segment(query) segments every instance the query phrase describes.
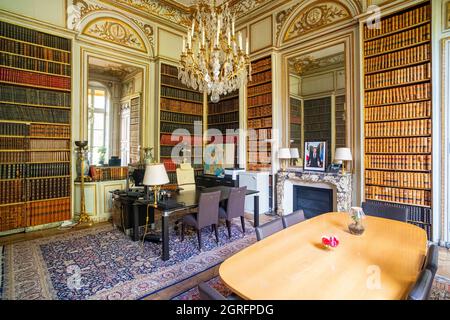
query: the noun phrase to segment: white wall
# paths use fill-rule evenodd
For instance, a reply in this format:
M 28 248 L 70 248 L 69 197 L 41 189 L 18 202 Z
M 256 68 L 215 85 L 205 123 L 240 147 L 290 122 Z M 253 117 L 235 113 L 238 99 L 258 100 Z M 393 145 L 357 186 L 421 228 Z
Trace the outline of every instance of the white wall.
M 38 20 L 52 24 L 62 27 L 65 27 L 66 11 L 66 5 L 65 0 L 0 0 L 0 9 L 29 17 Z

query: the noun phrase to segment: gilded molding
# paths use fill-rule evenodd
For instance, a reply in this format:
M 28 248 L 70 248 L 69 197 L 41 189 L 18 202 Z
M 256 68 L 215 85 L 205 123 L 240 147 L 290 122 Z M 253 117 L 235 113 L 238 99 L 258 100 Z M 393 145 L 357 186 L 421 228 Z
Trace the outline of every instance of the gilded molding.
M 116 19 L 110 18 L 98 18 L 90 23 L 83 31 L 83 34 L 102 40 L 107 41 L 113 43 L 144 52 L 146 52 L 146 47 L 144 42 L 137 32 L 133 28 L 122 21 Z
M 317 1 L 312 4 L 300 12 L 290 24 L 284 36 L 283 40 L 288 41 L 292 39 L 317 30 L 338 22 L 342 21 L 351 17 L 351 14 L 347 8 L 337 1 Z
M 287 19 L 290 15 L 297 7 L 301 5 L 300 3 L 299 3 L 277 13 L 275 17 L 276 25 L 276 30 L 277 28 L 276 35 L 276 39 L 278 39 L 282 28 Z
M 234 11 L 237 16 L 237 17 L 241 17 L 253 10 L 253 11 L 271 2 L 273 2 L 273 0 L 239 0 L 241 1 L 236 1 L 231 3 L 230 8 Z

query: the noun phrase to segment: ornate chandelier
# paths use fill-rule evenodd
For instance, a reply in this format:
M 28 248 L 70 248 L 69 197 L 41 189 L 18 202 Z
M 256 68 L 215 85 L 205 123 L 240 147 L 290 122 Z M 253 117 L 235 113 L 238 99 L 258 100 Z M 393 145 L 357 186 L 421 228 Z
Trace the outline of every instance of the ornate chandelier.
M 196 3 L 196 10 L 193 15 L 192 26 L 188 28 L 187 37 L 183 37 L 183 47 L 180 64 L 178 71 L 178 77 L 185 85 L 201 92 L 206 90 L 212 102 L 216 103 L 220 100 L 220 96 L 234 91 L 247 84 L 248 77 L 251 81 L 251 66 L 249 56 L 249 48 L 248 37 L 246 41 L 245 51 L 243 46 L 241 33 L 235 34 L 235 17 L 230 11 L 226 3 L 218 7 L 215 0 L 212 6 L 207 1 L 201 0 Z

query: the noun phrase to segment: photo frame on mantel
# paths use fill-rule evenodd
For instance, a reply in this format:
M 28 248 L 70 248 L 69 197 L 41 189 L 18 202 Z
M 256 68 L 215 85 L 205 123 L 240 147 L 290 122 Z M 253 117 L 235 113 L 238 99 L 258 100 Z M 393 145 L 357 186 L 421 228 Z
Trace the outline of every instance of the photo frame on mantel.
M 325 172 L 326 168 L 327 150 L 325 141 L 311 141 L 305 142 L 304 163 L 304 170 Z

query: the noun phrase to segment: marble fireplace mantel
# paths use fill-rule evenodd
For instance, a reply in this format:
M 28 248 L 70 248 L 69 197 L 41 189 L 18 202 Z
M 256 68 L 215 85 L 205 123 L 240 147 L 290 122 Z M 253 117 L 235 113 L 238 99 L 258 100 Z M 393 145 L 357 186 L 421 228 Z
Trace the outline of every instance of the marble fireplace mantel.
M 289 168 L 285 171 L 280 171 L 277 175 L 277 183 L 276 187 L 277 193 L 277 212 L 279 216 L 290 213 L 292 212 L 285 212 L 284 198 L 287 191 L 286 189 L 287 181 L 294 185 L 302 185 L 306 184 L 311 185 L 317 185 L 320 189 L 322 185 L 326 185 L 331 189 L 335 190 L 336 199 L 335 199 L 337 211 L 342 212 L 347 212 L 350 210 L 352 201 L 352 173 L 330 173 L 322 172 L 304 171 L 299 168 Z M 289 198 L 293 198 L 291 194 Z

